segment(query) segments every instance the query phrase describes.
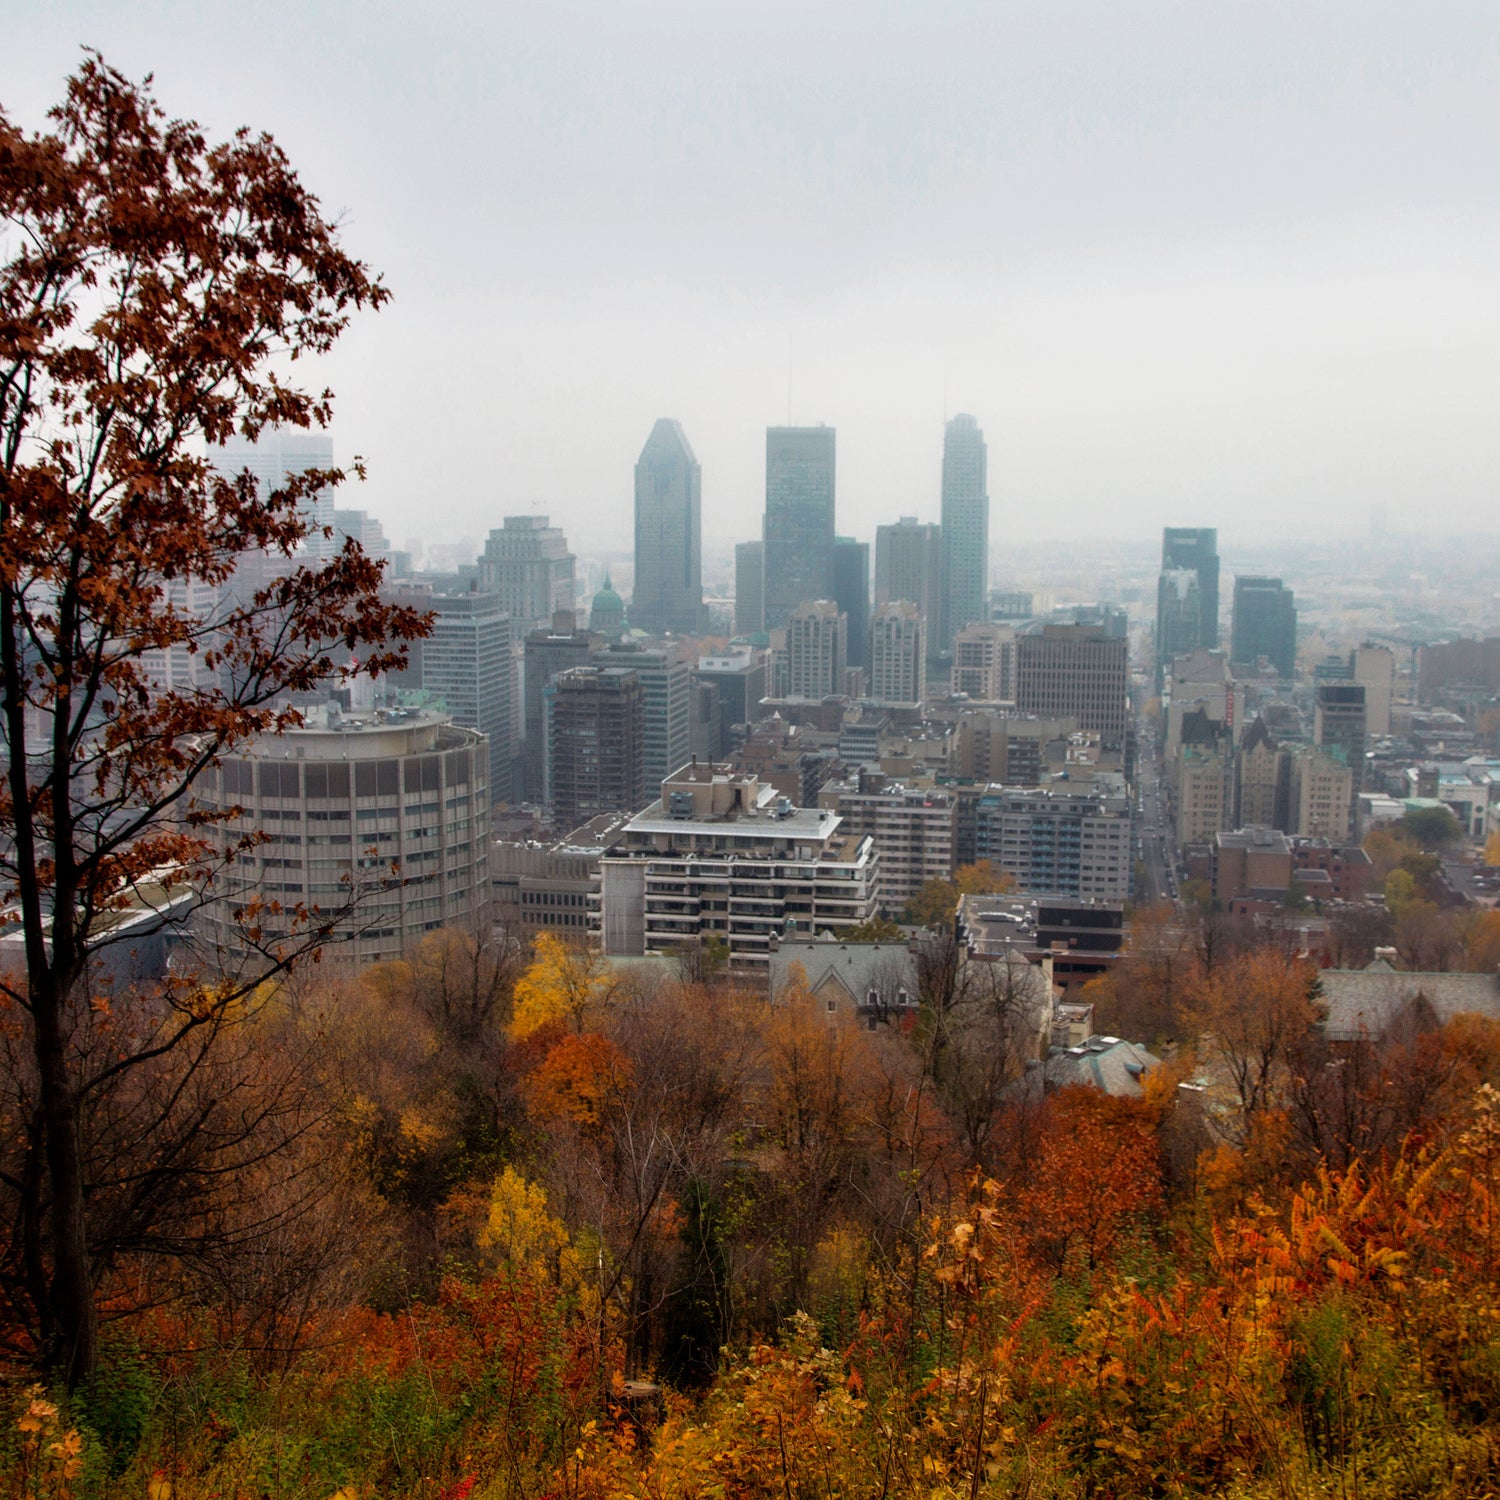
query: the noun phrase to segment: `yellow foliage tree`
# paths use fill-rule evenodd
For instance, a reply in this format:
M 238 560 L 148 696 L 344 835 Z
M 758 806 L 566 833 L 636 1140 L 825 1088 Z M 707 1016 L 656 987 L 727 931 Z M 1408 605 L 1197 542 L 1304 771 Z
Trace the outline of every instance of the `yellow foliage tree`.
M 529 1182 L 511 1166 L 506 1166 L 492 1186 L 487 1222 L 478 1237 L 481 1248 L 492 1253 L 499 1268 L 552 1281 L 572 1290 L 581 1283 L 581 1263 L 564 1224 L 549 1212 L 547 1193 L 539 1184 Z
M 559 1025 L 578 1033 L 586 1029 L 590 1017 L 612 999 L 616 984 L 602 955 L 568 944 L 554 934 L 542 932 L 534 940 L 534 961 L 515 984 L 513 1013 L 508 1029 L 513 1040 L 525 1040 L 548 1025 Z

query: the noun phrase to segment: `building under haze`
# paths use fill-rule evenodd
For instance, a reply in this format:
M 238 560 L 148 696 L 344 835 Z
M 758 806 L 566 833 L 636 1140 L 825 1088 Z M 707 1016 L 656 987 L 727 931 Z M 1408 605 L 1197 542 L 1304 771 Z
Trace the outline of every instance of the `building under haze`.
M 644 700 L 640 678 L 633 669 L 586 667 L 571 668 L 558 674 L 544 690 L 548 772 L 546 794 L 558 829 L 573 829 L 600 815 L 636 811 L 645 803 L 644 744 Z
M 793 611 L 801 604 L 832 597 L 835 535 L 835 429 L 825 426 L 807 428 L 773 427 L 767 430 L 763 574 L 764 630 L 786 627 Z
M 635 568 L 630 620 L 634 627 L 652 634 L 697 634 L 702 627 L 701 530 L 701 469 L 679 422 L 663 418 L 656 422 L 635 467 Z
M 847 661 L 847 619 L 832 600 L 813 600 L 795 608 L 787 625 L 787 698 L 818 700 L 843 693 Z
M 987 447 L 975 417 L 960 413 L 947 423 L 943 452 L 941 502 L 941 527 L 945 572 L 945 609 L 941 632 L 941 650 L 947 650 L 958 631 L 971 622 L 987 620 L 989 501 L 987 490 Z
M 1197 648 L 1217 649 L 1219 637 L 1219 564 L 1216 528 L 1166 527 L 1163 532 L 1162 562 L 1158 588 L 1157 653 L 1158 682 L 1172 660 Z
M 833 598 L 847 619 L 847 664 L 851 667 L 867 668 L 870 621 L 869 544 L 849 537 L 836 537 L 833 554 Z
M 1296 651 L 1296 612 L 1293 591 L 1284 586 L 1280 577 L 1239 576 L 1235 579 L 1232 610 L 1230 660 L 1236 665 L 1252 667 L 1262 656 L 1272 665 L 1284 681 L 1290 682 L 1294 674 Z
M 247 470 L 255 477 L 262 499 L 286 484 L 289 479 L 310 470 L 331 470 L 334 466 L 332 437 L 326 432 L 268 426 L 254 442 L 236 436 L 223 446 L 209 449 L 208 458 L 212 468 L 227 478 L 236 479 Z M 342 545 L 335 528 L 335 491 L 324 487 L 302 498 L 300 506 L 312 529 L 300 548 L 306 559 L 322 561 L 332 558 Z M 325 529 L 334 534 L 324 536 Z
M 571 612 L 575 605 L 575 559 L 560 528 L 551 527 L 546 515 L 505 516 L 502 528 L 491 530 L 479 563 L 479 584 L 484 591 L 497 595 L 512 619 L 513 629 L 519 634 L 549 627 L 558 612 Z
M 877 606 L 870 634 L 870 676 L 868 696 L 874 702 L 896 707 L 919 708 L 924 700 L 926 657 L 922 617 L 915 604 L 908 601 L 894 601 Z
M 764 565 L 765 551 L 763 541 L 756 540 L 737 544 L 735 548 L 735 591 L 734 628 L 737 634 L 748 636 L 765 633 Z
M 915 604 L 922 617 L 929 654 L 936 654 L 935 637 L 941 632 L 943 613 L 943 555 L 941 527 L 932 523 L 920 523 L 911 517 L 902 517 L 897 523 L 879 526 L 876 532 L 874 579 L 874 603 L 878 605 L 896 600 L 906 600 Z
M 1117 748 L 1125 743 L 1128 726 L 1128 645 L 1125 640 L 1107 636 L 1101 628 L 1050 624 L 1039 632 L 1021 636 L 1016 643 L 1016 699 L 1019 711 L 1045 718 L 1072 717 L 1082 730 L 1098 732 L 1104 745 Z

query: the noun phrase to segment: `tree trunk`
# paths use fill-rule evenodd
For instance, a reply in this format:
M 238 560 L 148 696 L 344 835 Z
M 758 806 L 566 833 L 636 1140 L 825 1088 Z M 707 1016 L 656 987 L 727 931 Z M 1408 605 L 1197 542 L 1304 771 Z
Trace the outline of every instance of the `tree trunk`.
M 76 1098 L 68 1076 L 62 1002 L 53 987 L 33 996 L 35 1052 L 38 1066 L 41 1111 L 45 1127 L 46 1160 L 51 1191 L 51 1244 L 53 1261 L 50 1297 L 53 1321 L 50 1347 L 43 1351 L 48 1364 L 71 1392 L 93 1375 L 98 1355 L 98 1328 L 86 1228 L 83 1165 Z

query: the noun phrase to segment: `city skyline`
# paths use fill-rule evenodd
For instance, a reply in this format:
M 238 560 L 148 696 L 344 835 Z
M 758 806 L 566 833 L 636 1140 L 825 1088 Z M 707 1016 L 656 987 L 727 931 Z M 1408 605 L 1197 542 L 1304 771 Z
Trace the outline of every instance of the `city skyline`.
M 946 417 L 972 410 L 1005 460 L 991 495 L 1013 538 L 1138 534 L 1174 522 L 1217 526 L 1227 547 L 1254 528 L 1364 529 L 1382 508 L 1388 528 L 1500 529 L 1500 444 L 1490 410 L 1500 348 L 1500 293 L 1490 265 L 1500 209 L 1488 187 L 1500 135 L 1500 11 L 1338 3 L 1311 16 L 1261 9 L 1216 17 L 1154 2 L 1030 19 L 953 3 L 893 8 L 853 36 L 836 7 L 803 8 L 794 56 L 781 44 L 789 14 L 681 14 L 663 0 L 617 9 L 369 14 L 335 2 L 221 13 L 155 0 L 131 8 L 74 0 L 10 17 L 0 92 L 17 123 L 36 126 L 85 42 L 132 76 L 154 72 L 165 109 L 220 129 L 270 130 L 344 224 L 349 248 L 384 275 L 396 296 L 380 317 L 359 320 L 316 374 L 334 390 L 337 452 L 366 458 L 371 477 L 340 500 L 382 516 L 394 541 L 422 529 L 433 542 L 486 533 L 503 515 L 538 509 L 570 533 L 620 545 L 629 537 L 629 468 L 653 419 L 668 411 L 685 425 L 709 482 L 705 542 L 725 546 L 760 499 L 760 434 L 768 423 L 824 421 L 841 429 L 841 532 L 868 541 L 881 521 L 927 509 Z M 336 34 L 348 65 L 329 71 L 323 39 Z

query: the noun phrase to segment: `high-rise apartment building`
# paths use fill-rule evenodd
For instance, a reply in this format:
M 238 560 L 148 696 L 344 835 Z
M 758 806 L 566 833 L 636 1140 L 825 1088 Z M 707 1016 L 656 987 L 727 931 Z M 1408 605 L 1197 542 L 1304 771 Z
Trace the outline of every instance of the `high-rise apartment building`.
M 697 634 L 703 622 L 701 567 L 701 468 L 679 422 L 666 418 L 657 420 L 635 467 L 635 570 L 630 615 L 632 625 L 651 634 Z
M 596 925 L 606 955 L 663 953 L 713 937 L 727 943 L 732 968 L 765 974 L 771 942 L 793 931 L 813 933 L 856 925 L 876 914 L 879 859 L 872 837 L 847 832 L 839 815 L 830 809 L 796 806 L 753 773 L 718 764 L 697 763 L 682 767 L 660 786 L 660 797 L 628 823 L 621 837 L 601 861 L 601 889 Z
M 456 725 L 481 731 L 488 739 L 490 757 L 489 788 L 493 800 L 502 801 L 512 798 L 512 764 L 517 748 L 514 739 L 514 677 L 509 618 L 494 595 L 470 592 L 450 594 L 441 593 L 411 598 L 413 605 L 433 612 L 431 633 L 421 642 L 421 689 L 436 696 Z
M 835 429 L 822 426 L 812 428 L 774 427 L 767 430 L 766 467 L 766 503 L 764 519 L 764 628 L 768 630 L 784 627 L 799 604 L 832 597 L 835 526 Z
M 1296 836 L 1322 838 L 1341 845 L 1349 840 L 1353 830 L 1354 776 L 1341 751 L 1336 753 L 1301 745 L 1290 756 L 1290 782 L 1291 832 Z
M 646 785 L 644 770 L 644 704 L 640 680 L 635 671 L 619 668 L 580 667 L 561 672 L 545 689 L 548 771 L 547 793 L 558 829 L 572 829 L 602 814 L 629 812 L 644 805 Z
M 965 626 L 954 638 L 951 686 L 953 693 L 965 695 L 975 702 L 994 703 L 1014 703 L 1016 698 L 1016 670 L 1017 636 L 1013 627 L 995 623 L 976 623 Z
M 843 693 L 847 660 L 847 619 L 832 600 L 820 599 L 804 603 L 794 609 L 787 624 L 787 677 L 786 694 L 788 698 L 818 700 Z
M 749 636 L 765 632 L 765 547 L 761 540 L 738 543 L 735 548 L 735 594 L 734 627 L 737 634 Z
M 867 668 L 869 664 L 870 594 L 869 573 L 869 544 L 847 537 L 836 537 L 834 546 L 832 584 L 834 600 L 847 619 L 847 664 L 851 667 Z
M 894 707 L 919 708 L 925 699 L 926 652 L 922 617 L 915 604 L 901 599 L 877 606 L 870 632 L 870 676 L 868 696 L 874 702 Z
M 1109 637 L 1098 627 L 1047 625 L 1038 633 L 1022 635 L 1017 641 L 1016 672 L 1016 703 L 1021 712 L 1051 718 L 1072 717 L 1082 730 L 1098 732 L 1105 747 L 1123 746 L 1128 730 L 1128 646 L 1126 640 Z
M 483 591 L 497 595 L 512 619 L 513 628 L 518 634 L 548 628 L 557 612 L 571 612 L 575 605 L 575 561 L 562 530 L 551 526 L 545 515 L 505 516 L 502 528 L 491 530 L 479 562 L 479 585 Z
M 235 436 L 225 446 L 209 449 L 208 458 L 213 468 L 228 479 L 235 479 L 248 470 L 256 480 L 262 498 L 286 484 L 288 479 L 310 470 L 331 470 L 334 466 L 332 438 L 327 432 L 268 426 L 254 442 Z M 326 487 L 304 497 L 299 505 L 313 529 L 301 545 L 303 557 L 320 562 L 334 557 L 342 543 L 336 534 L 324 536 L 325 529 L 332 532 L 335 524 L 335 491 Z
M 1257 717 L 1241 737 L 1236 764 L 1236 803 L 1235 826 L 1269 828 L 1287 832 L 1291 826 L 1289 804 L 1289 758 L 1285 751 L 1277 745 L 1263 718 Z
M 915 518 L 903 517 L 896 524 L 877 527 L 876 536 L 874 582 L 874 601 L 876 605 L 903 599 L 915 603 L 922 617 L 930 655 L 941 649 L 934 644 L 942 629 L 944 559 L 941 529 L 938 524 L 917 522 Z
M 1262 656 L 1272 665 L 1284 681 L 1291 681 L 1294 674 L 1296 654 L 1296 611 L 1293 591 L 1285 587 L 1279 578 L 1256 576 L 1236 576 L 1232 609 L 1230 661 L 1251 668 Z
M 643 766 L 647 793 L 690 758 L 690 667 L 670 648 L 646 648 L 625 642 L 598 653 L 590 664 L 603 668 L 621 668 L 636 671 L 642 690 Z
M 910 785 L 863 769 L 847 780 L 826 782 L 819 792 L 819 806 L 836 810 L 847 833 L 872 836 L 879 856 L 878 898 L 881 911 L 894 917 L 928 881 L 950 879 L 956 860 L 957 806 L 955 796 L 938 787 Z
M 1197 647 L 1216 649 L 1219 637 L 1219 564 L 1216 528 L 1192 528 L 1164 527 L 1161 576 L 1158 591 L 1157 650 L 1158 677 L 1172 659 Z
M 957 632 L 969 623 L 987 620 L 989 501 L 987 489 L 987 448 L 975 417 L 960 413 L 947 423 L 944 442 L 941 497 L 941 529 L 945 560 L 945 608 L 941 631 L 943 650 L 947 649 Z

